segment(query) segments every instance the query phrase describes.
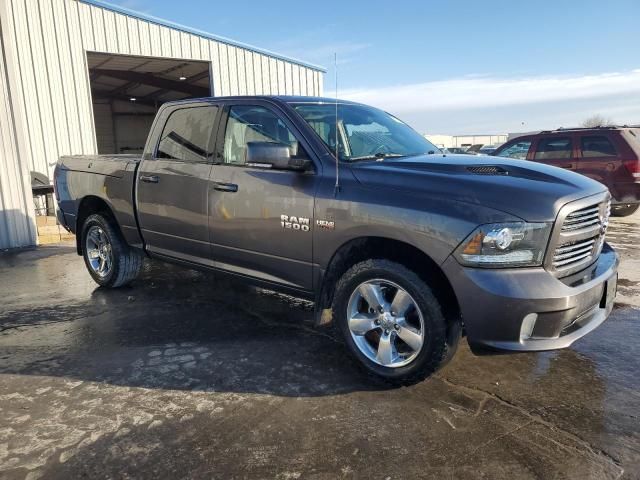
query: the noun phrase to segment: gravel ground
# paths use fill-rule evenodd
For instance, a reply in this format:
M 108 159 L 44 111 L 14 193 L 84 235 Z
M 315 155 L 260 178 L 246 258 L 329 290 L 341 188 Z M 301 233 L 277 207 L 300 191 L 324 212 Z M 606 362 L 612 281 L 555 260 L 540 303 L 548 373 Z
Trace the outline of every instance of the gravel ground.
M 339 343 L 312 325 L 312 305 L 304 301 L 245 286 L 205 274 L 151 262 L 133 287 L 112 292 L 96 289 L 71 243 L 0 255 L 0 478 L 279 478 L 470 478 L 572 478 L 579 479 L 640 478 L 640 357 L 635 353 L 640 340 L 640 289 L 640 213 L 624 219 L 613 219 L 609 239 L 622 255 L 618 303 L 609 321 L 569 349 L 555 352 L 475 357 L 464 341 L 452 363 L 432 378 L 409 388 L 390 388 L 364 378 Z

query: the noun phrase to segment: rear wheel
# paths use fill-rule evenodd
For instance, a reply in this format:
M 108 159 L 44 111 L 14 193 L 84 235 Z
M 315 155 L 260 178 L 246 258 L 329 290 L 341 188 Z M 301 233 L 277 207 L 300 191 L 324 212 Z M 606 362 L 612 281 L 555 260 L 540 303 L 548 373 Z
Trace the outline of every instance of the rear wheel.
M 143 259 L 142 255 L 130 248 L 126 243 L 110 219 L 100 214 L 95 214 L 88 217 L 83 225 L 82 236 L 83 257 L 87 268 L 95 282 L 104 287 L 115 288 L 127 285 L 137 277 L 142 267 Z
M 333 316 L 338 332 L 350 351 L 368 372 L 393 383 L 408 384 L 422 380 L 431 374 L 446 360 L 448 351 L 456 346 L 447 344 L 446 321 L 439 303 L 429 286 L 416 274 L 400 264 L 385 260 L 368 260 L 355 265 L 344 274 L 338 283 L 334 297 Z
M 624 217 L 629 216 L 633 214 L 640 208 L 640 204 L 623 204 L 612 207 L 612 212 L 613 216 L 620 217 Z

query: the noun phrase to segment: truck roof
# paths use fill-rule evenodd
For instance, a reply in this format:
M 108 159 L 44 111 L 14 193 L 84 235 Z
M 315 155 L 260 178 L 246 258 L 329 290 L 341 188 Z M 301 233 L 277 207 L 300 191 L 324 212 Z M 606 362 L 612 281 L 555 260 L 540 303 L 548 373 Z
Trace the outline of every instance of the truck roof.
M 260 95 L 248 96 L 244 96 L 224 96 L 193 98 L 166 102 L 165 105 L 168 104 L 172 105 L 195 102 L 225 100 L 263 100 L 278 101 L 286 103 L 326 103 L 335 104 L 337 99 L 328 97 L 306 96 L 284 95 Z M 360 103 L 346 100 L 338 99 L 338 103 L 343 104 L 361 105 Z

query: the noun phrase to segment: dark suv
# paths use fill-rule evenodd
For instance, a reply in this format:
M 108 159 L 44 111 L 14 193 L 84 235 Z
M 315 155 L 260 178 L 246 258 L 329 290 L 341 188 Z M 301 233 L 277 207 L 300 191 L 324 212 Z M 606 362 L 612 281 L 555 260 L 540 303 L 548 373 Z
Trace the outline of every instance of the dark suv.
M 507 142 L 490 155 L 529 160 L 555 166 L 574 171 L 596 180 L 608 187 L 612 196 L 612 213 L 617 216 L 627 216 L 633 214 L 640 207 L 640 127 L 612 127 L 561 129 L 550 131 L 544 131 L 537 134 L 518 137 Z

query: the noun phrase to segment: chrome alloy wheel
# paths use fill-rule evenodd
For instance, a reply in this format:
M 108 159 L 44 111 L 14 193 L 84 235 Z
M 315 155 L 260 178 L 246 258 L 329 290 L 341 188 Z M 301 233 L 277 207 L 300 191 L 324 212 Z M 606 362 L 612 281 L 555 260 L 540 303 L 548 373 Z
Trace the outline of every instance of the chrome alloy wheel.
M 104 278 L 108 276 L 112 269 L 113 263 L 113 254 L 111 244 L 104 230 L 99 225 L 94 225 L 89 228 L 86 235 L 85 249 L 89 264 L 91 268 L 99 277 Z
M 389 280 L 373 279 L 360 284 L 351 295 L 347 306 L 348 326 L 353 340 L 360 351 L 370 360 L 384 367 L 396 368 L 409 364 L 420 352 L 423 346 L 425 330 L 423 315 L 416 302 L 407 291 Z

